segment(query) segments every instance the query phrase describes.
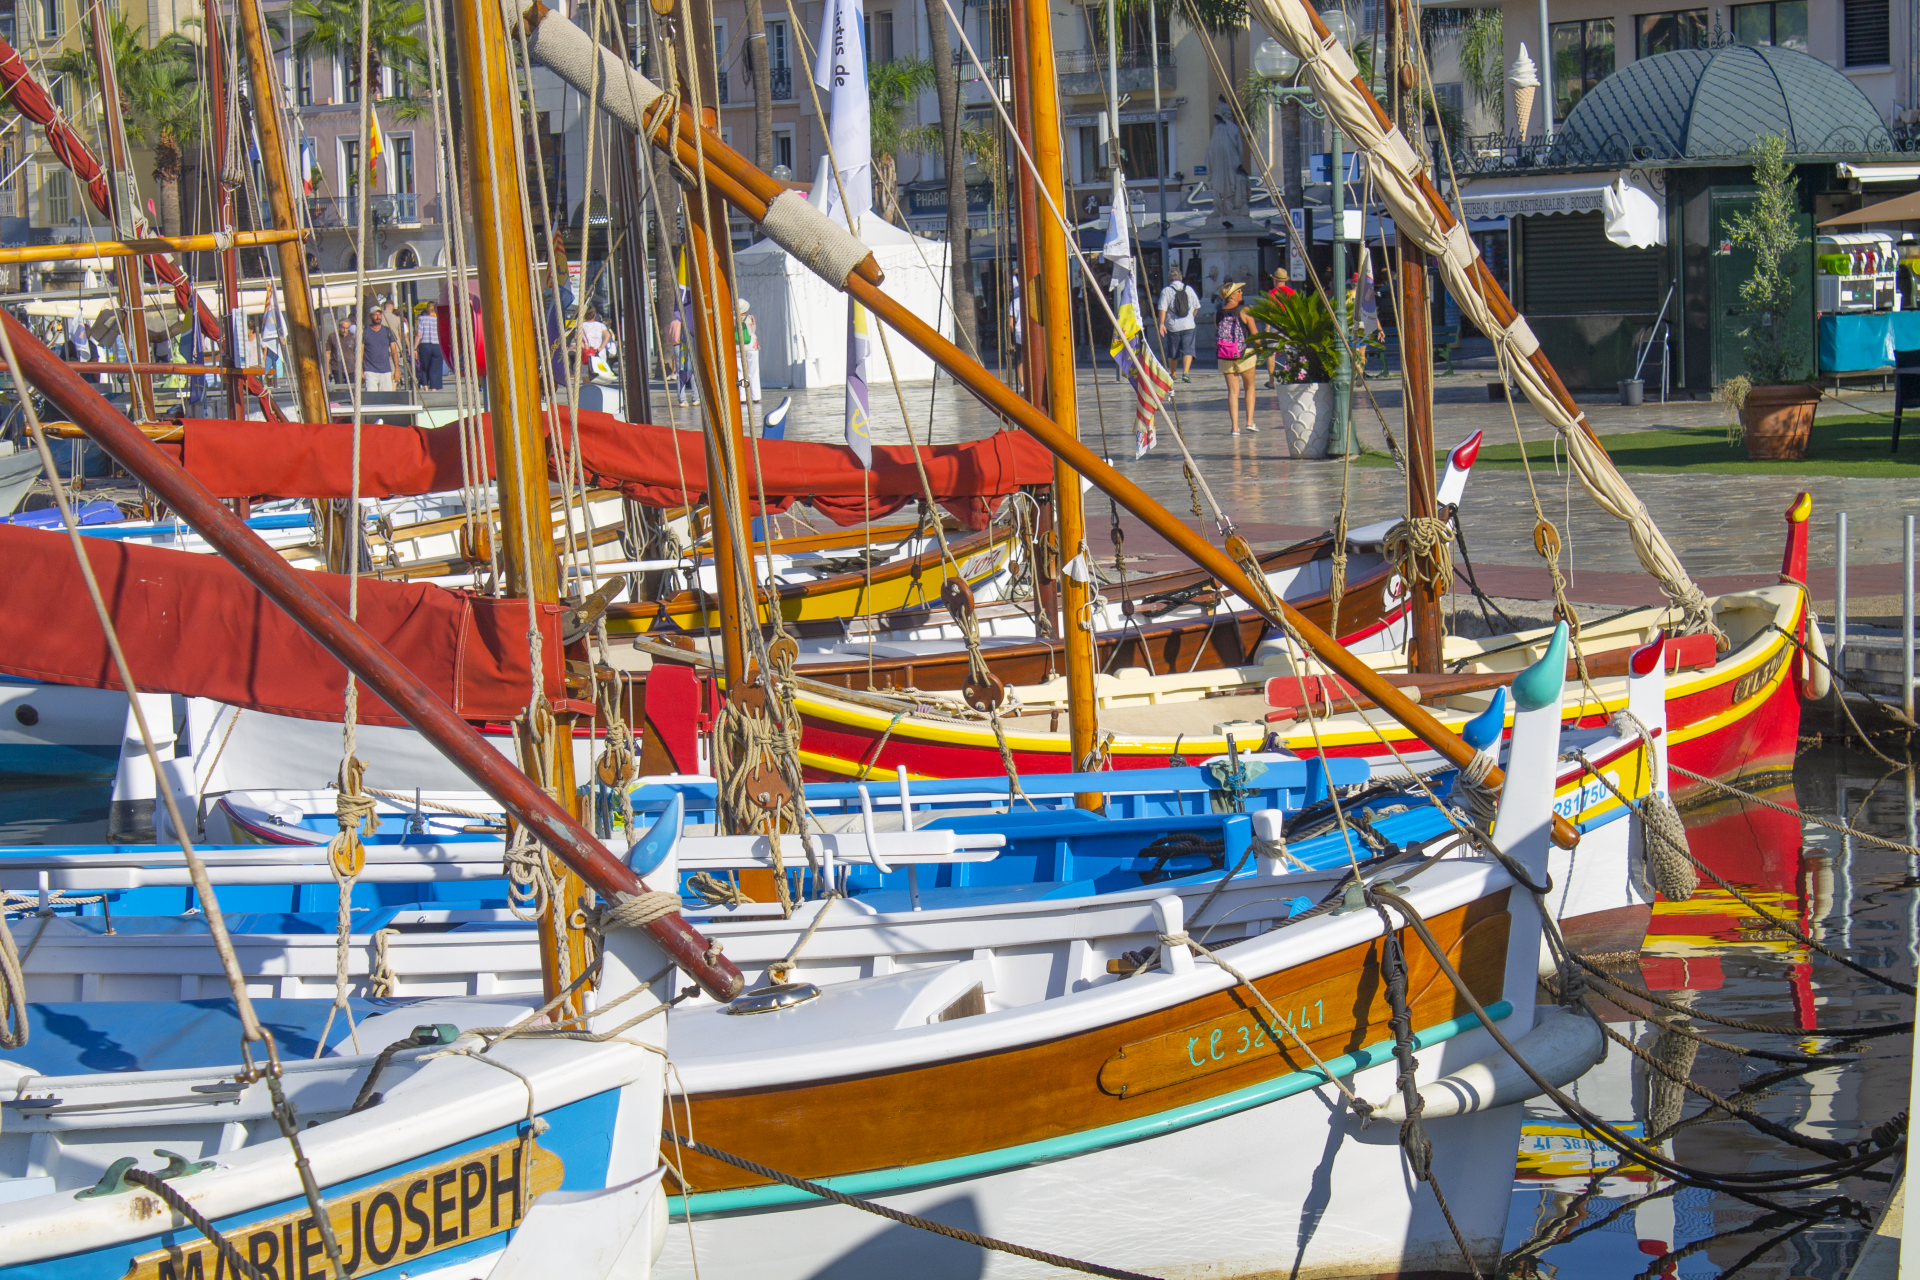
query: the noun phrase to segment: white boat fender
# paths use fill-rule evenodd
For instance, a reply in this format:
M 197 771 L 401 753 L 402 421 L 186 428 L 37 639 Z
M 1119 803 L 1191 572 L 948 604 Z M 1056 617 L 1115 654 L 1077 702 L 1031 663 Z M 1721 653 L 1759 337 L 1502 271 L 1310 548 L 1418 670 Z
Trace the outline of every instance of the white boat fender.
M 1491 1055 L 1421 1087 L 1424 1120 L 1483 1111 L 1529 1100 L 1542 1094 L 1540 1087 L 1501 1049 Z M 1533 1029 L 1514 1044 L 1514 1049 L 1543 1077 L 1558 1089 L 1572 1082 L 1605 1057 L 1606 1041 L 1590 1017 L 1572 1010 L 1553 1008 L 1544 1012 Z M 1399 1123 L 1407 1119 L 1403 1097 L 1398 1092 L 1374 1108 L 1372 1119 Z
M 1803 701 L 1816 702 L 1826 699 L 1831 688 L 1830 658 L 1823 634 L 1817 619 L 1810 612 L 1804 649 L 1798 655 L 1800 670 L 1799 691 Z

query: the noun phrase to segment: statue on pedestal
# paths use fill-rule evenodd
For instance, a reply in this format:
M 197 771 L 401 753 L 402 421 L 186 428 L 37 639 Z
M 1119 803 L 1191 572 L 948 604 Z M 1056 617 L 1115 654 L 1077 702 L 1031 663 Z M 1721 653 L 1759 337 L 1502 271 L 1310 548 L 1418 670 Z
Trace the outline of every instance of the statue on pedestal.
M 1248 218 L 1250 205 L 1250 180 L 1245 168 L 1244 136 L 1225 98 L 1220 96 L 1213 115 L 1213 126 L 1206 153 L 1208 185 L 1214 197 L 1213 216 L 1217 219 Z

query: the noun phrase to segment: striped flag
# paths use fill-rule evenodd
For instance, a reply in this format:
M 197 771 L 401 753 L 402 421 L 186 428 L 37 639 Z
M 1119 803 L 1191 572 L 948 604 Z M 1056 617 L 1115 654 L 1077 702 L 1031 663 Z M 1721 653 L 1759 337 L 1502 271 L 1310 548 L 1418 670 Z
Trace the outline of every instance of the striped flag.
M 1157 444 L 1156 417 L 1172 385 L 1170 373 L 1156 360 L 1143 335 L 1136 269 L 1129 228 L 1128 200 L 1123 172 L 1115 170 L 1107 236 L 1100 252 L 1114 268 L 1111 283 L 1115 316 L 1118 322 L 1110 351 L 1122 373 L 1132 381 L 1136 394 L 1136 457 L 1143 456 Z
M 854 300 L 849 299 L 846 392 L 846 444 L 859 456 L 863 469 L 872 470 L 872 450 L 867 361 L 872 347 L 867 310 Z

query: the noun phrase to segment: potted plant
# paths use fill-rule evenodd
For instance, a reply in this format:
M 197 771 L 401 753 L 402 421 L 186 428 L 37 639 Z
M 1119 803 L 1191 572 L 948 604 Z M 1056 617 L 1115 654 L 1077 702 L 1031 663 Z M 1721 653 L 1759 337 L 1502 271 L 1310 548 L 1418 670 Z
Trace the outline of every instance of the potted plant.
M 1790 334 L 1789 312 L 1796 302 L 1797 288 L 1789 267 L 1794 255 L 1804 252 L 1807 243 L 1796 224 L 1796 189 L 1784 139 L 1769 135 L 1756 147 L 1754 169 L 1758 193 L 1752 212 L 1730 216 L 1726 224 L 1731 242 L 1753 251 L 1753 273 L 1739 290 L 1748 324 L 1741 332 L 1748 342 L 1748 384 L 1743 394 L 1722 397 L 1727 404 L 1736 402 L 1748 458 L 1756 460 L 1804 459 L 1820 394 L 1818 385 L 1794 380 L 1806 371 L 1805 343 Z
M 1327 305 L 1317 293 L 1303 291 L 1258 299 L 1248 307 L 1261 329 L 1253 337 L 1251 347 L 1260 355 L 1277 354 L 1278 403 L 1292 458 L 1325 458 L 1329 446 L 1333 401 L 1330 371 L 1338 365 L 1339 334 Z

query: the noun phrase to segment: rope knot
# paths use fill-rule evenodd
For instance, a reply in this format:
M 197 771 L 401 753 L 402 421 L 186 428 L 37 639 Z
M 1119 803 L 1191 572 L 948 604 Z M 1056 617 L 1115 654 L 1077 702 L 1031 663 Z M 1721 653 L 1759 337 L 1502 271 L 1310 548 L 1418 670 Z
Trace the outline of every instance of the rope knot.
M 1396 566 L 1402 577 L 1409 585 L 1422 581 L 1430 582 L 1436 594 L 1445 595 L 1451 590 L 1454 576 L 1452 546 L 1456 534 L 1448 521 L 1437 517 L 1409 517 L 1394 524 L 1384 537 L 1382 547 L 1385 558 Z

